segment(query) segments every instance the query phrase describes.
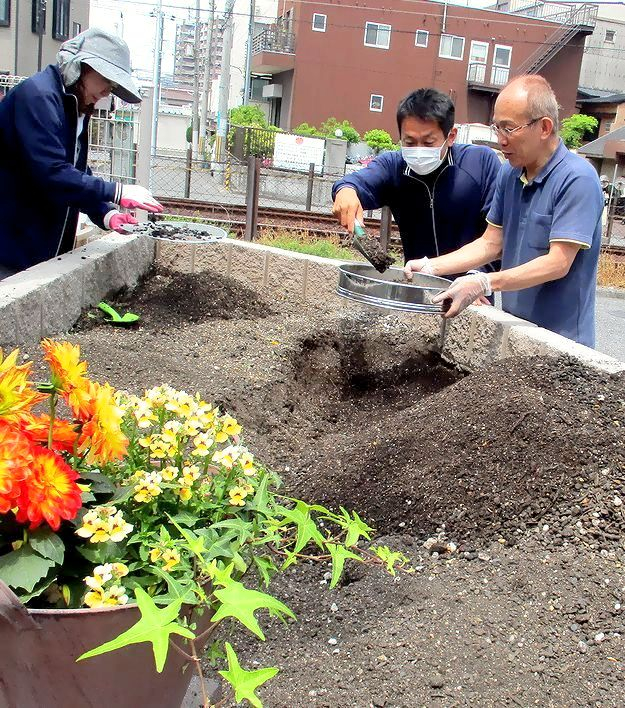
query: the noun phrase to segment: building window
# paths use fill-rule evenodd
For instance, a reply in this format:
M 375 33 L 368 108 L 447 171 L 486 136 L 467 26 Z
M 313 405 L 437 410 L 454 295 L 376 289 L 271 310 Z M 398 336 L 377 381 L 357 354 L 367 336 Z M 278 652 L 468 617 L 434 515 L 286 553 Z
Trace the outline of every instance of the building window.
M 439 57 L 457 60 L 463 60 L 464 46 L 465 41 L 464 37 L 442 34 L 440 40 Z
M 429 32 L 424 30 L 417 30 L 415 37 L 415 46 L 420 47 L 426 48 L 428 46 Z
M 82 23 L 74 22 L 72 24 L 72 37 L 74 37 L 81 33 L 82 29 L 81 24 Z
M 610 30 L 606 29 L 605 32 L 605 42 L 608 43 L 615 43 L 615 37 L 616 31 L 614 30 Z
M 383 106 L 384 96 L 380 95 L 371 94 L 370 99 L 370 111 L 377 112 L 382 112 Z
M 10 0 L 0 0 L 0 26 L 10 26 L 10 14 L 11 4 Z
M 391 29 L 390 25 L 367 22 L 365 28 L 364 44 L 367 46 L 387 49 L 390 47 Z
M 45 0 L 32 0 L 31 25 L 32 32 L 38 34 L 45 34 L 46 30 L 46 5 Z
M 327 16 L 324 14 L 313 13 L 312 28 L 313 31 L 324 32 L 326 31 Z
M 70 0 L 54 0 L 53 7 L 53 24 L 52 35 L 54 39 L 64 41 L 69 38 Z

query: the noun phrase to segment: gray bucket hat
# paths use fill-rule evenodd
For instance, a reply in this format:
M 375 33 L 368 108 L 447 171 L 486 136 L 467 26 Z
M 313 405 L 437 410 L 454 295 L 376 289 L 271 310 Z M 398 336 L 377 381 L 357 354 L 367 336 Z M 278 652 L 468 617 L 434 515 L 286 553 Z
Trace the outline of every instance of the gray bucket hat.
M 115 84 L 112 93 L 127 103 L 138 103 L 142 100 L 139 91 L 139 87 L 131 75 L 130 53 L 128 46 L 122 39 L 97 28 L 90 28 L 62 44 L 57 56 L 57 62 L 66 87 L 72 86 L 80 77 L 80 65 L 84 63 Z

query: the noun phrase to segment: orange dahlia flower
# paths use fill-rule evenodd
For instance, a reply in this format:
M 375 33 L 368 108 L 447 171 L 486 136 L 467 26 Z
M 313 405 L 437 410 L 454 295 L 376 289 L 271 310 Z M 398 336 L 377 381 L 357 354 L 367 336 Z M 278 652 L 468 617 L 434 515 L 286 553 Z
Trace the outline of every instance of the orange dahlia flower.
M 121 423 L 125 412 L 115 402 L 115 390 L 108 384 L 100 384 L 91 382 L 90 387 L 92 398 L 88 407 L 91 412 L 91 418 L 83 425 L 79 440 L 78 452 L 82 454 L 87 451 L 85 459 L 88 464 L 103 464 L 123 458 L 129 442 L 121 430 Z
M 18 511 L 16 517 L 20 523 L 30 522 L 30 529 L 35 529 L 45 520 L 55 532 L 59 528 L 61 521 L 73 519 L 82 505 L 81 492 L 76 482 L 78 475 L 61 457 L 51 450 L 38 446 L 32 446 L 33 456 L 29 474 L 21 484 L 22 492 L 17 502 Z
M 0 514 L 5 514 L 15 507 L 21 492 L 21 483 L 26 479 L 31 459 L 31 446 L 29 440 L 16 428 L 0 418 Z
M 52 438 L 52 450 L 72 453 L 74 450 L 74 446 L 77 442 L 79 434 L 76 429 L 76 425 L 66 420 L 55 418 L 53 423 Z M 44 413 L 43 415 L 35 416 L 29 421 L 23 423 L 22 428 L 23 432 L 36 444 L 47 447 L 49 434 L 50 422 L 50 416 Z
M 9 422 L 19 422 L 28 418 L 31 410 L 34 405 L 44 399 L 46 395 L 36 392 L 28 378 L 32 363 L 21 365 L 16 364 L 19 351 L 17 348 L 5 358 L 0 348 L 0 417 Z
M 62 392 L 70 407 L 75 418 L 82 420 L 88 419 L 92 413 L 89 408 L 92 397 L 90 391 L 91 382 L 86 378 L 87 366 L 86 361 L 80 361 L 80 347 L 67 342 L 58 342 L 48 339 L 43 339 L 42 344 L 45 359 L 49 364 L 52 374 L 52 383 Z

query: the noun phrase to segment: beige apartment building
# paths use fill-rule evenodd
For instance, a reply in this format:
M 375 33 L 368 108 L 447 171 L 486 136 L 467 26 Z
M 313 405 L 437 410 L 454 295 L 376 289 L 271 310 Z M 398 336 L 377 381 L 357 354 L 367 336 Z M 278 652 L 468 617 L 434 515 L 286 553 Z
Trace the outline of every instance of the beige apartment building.
M 27 76 L 55 61 L 56 54 L 61 43 L 89 26 L 89 0 L 0 0 L 0 74 Z

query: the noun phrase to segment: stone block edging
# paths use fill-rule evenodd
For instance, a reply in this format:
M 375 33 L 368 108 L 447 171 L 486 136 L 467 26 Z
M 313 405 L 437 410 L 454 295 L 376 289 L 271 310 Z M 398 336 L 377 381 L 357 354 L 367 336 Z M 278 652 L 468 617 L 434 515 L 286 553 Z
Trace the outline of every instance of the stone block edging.
M 75 324 L 84 309 L 94 305 L 111 293 L 125 287 L 133 287 L 152 265 L 154 258 L 154 242 L 144 236 L 109 234 L 71 252 L 37 265 L 0 281 L 0 342 L 7 344 L 23 344 L 36 342 L 42 337 L 68 330 Z

